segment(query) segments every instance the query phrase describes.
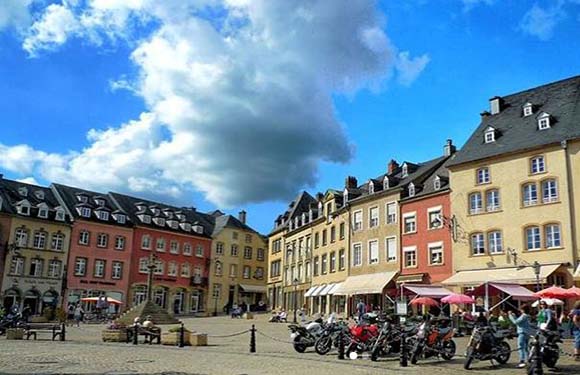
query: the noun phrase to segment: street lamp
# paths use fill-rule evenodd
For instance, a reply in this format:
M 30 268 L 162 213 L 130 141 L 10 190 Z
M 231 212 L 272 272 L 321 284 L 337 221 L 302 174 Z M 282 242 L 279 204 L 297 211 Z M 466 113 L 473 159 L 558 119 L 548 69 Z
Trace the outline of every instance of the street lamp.
M 538 261 L 534 261 L 533 265 L 532 265 L 536 279 L 536 292 L 540 291 L 540 271 L 541 267 Z
M 293 283 L 294 288 L 293 303 L 294 312 L 293 317 L 293 323 L 297 323 L 297 288 L 299 281 L 297 278 L 294 278 Z

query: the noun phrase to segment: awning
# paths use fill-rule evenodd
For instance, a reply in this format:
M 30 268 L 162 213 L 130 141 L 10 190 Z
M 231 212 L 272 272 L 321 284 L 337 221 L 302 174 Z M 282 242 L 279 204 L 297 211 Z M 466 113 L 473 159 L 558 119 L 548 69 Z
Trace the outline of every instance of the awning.
M 305 293 L 304 297 L 306 298 L 311 296 L 314 291 L 318 288 L 320 287 L 317 285 L 315 286 L 310 287 L 306 293 Z
M 340 287 L 342 283 L 337 283 L 335 284 L 334 284 L 332 288 L 328 293 L 330 295 L 334 295 L 336 291 Z
M 321 285 L 315 289 L 311 295 L 311 297 L 315 297 L 319 296 L 320 292 L 326 287 L 326 284 L 322 284 L 324 285 Z
M 449 290 L 445 288 L 440 286 L 432 285 L 404 284 L 403 288 L 414 294 L 418 296 L 435 298 L 439 298 L 444 297 L 453 293 Z
M 351 295 L 374 294 L 380 294 L 388 283 L 392 281 L 397 274 L 396 270 L 395 272 L 385 272 L 355 276 L 349 276 L 334 292 L 335 295 Z
M 419 273 L 421 274 L 406 275 L 402 275 L 398 276 L 396 282 L 399 283 L 421 283 L 423 280 L 425 274 L 423 273 Z
M 330 291 L 334 286 L 336 284 L 332 283 L 330 284 L 328 284 L 325 288 L 320 291 L 318 295 L 320 296 L 324 296 L 328 295 Z
M 447 285 L 470 286 L 477 286 L 487 282 L 505 282 L 523 285 L 536 283 L 536 278 L 533 267 L 529 266 L 519 268 L 517 267 L 467 271 L 459 271 L 449 278 L 443 281 L 442 284 Z M 545 283 L 548 276 L 549 276 L 563 264 L 554 264 L 550 265 L 541 265 L 539 278 L 541 283 Z
M 256 285 L 240 284 L 239 286 L 245 291 L 243 292 L 254 293 L 266 293 L 266 286 Z
M 576 269 L 573 275 L 574 282 L 575 281 L 580 281 L 580 264 L 579 264 Z
M 497 295 L 500 291 L 510 296 L 516 300 L 534 300 L 538 299 L 533 292 L 526 288 L 522 286 L 517 284 L 503 283 L 496 283 L 488 282 L 488 295 L 493 296 Z M 469 295 L 480 296 L 485 296 L 485 288 L 486 284 L 484 284 L 479 286 L 472 291 L 468 293 Z

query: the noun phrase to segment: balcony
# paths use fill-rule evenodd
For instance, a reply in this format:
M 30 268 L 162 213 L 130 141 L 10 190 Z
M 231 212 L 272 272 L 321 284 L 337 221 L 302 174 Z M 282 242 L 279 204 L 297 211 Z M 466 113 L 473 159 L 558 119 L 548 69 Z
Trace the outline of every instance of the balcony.
M 209 278 L 207 277 L 202 277 L 198 275 L 193 275 L 195 276 L 191 277 L 190 284 L 192 286 L 203 287 L 207 287 L 209 283 Z

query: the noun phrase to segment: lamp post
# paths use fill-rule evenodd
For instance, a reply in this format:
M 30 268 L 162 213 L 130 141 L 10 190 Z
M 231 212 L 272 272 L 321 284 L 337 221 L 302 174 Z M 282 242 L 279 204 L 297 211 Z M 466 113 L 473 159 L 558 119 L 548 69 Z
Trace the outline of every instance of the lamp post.
M 221 288 L 218 293 L 216 293 L 215 286 L 217 284 L 212 284 L 212 292 L 214 300 L 214 311 L 213 316 L 216 317 L 218 316 L 218 302 L 219 296 L 221 293 Z M 215 269 L 214 271 L 216 275 L 222 275 L 222 264 L 220 260 L 219 259 L 215 259 Z
M 299 282 L 300 281 L 296 278 L 294 278 L 293 283 L 294 288 L 293 301 L 293 307 L 294 311 L 293 316 L 293 323 L 297 323 L 297 286 Z
M 536 279 L 536 292 L 540 291 L 540 273 L 541 267 L 538 261 L 534 261 L 533 265 L 532 265 Z
M 154 270 L 155 272 L 157 266 L 156 263 L 157 259 L 155 255 L 156 254 L 151 253 L 148 260 L 147 267 L 148 271 L 147 288 L 147 296 L 146 301 L 150 302 L 151 301 L 152 301 L 153 278 Z

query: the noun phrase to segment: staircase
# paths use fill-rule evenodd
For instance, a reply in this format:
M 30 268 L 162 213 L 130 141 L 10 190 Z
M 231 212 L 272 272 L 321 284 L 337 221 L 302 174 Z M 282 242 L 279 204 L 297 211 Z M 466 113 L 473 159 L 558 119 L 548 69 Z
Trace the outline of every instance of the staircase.
M 177 324 L 180 322 L 160 306 L 151 301 L 144 301 L 144 302 L 131 308 L 119 317 L 116 322 L 128 325 L 133 324 L 135 318 L 139 317 L 142 323 L 149 316 L 155 325 L 172 324 Z

